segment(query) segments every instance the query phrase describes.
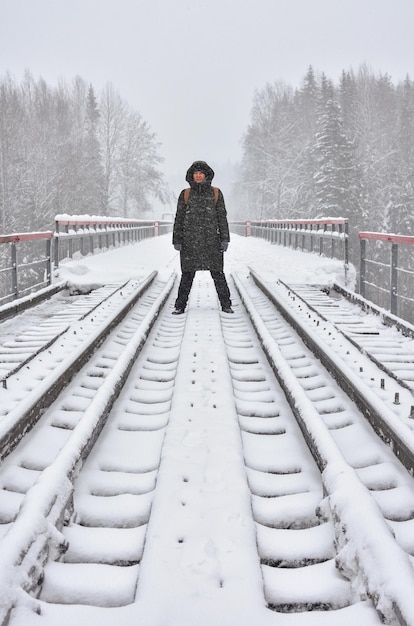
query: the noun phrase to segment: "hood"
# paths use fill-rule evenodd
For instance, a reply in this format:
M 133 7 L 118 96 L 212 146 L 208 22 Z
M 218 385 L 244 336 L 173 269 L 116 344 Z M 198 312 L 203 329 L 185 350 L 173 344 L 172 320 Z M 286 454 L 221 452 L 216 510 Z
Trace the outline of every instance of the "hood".
M 193 163 L 187 171 L 186 176 L 186 180 L 190 186 L 194 184 L 193 175 L 195 171 L 200 171 L 204 173 L 206 177 L 206 182 L 211 183 L 213 179 L 215 174 L 212 168 L 204 161 L 198 160 Z

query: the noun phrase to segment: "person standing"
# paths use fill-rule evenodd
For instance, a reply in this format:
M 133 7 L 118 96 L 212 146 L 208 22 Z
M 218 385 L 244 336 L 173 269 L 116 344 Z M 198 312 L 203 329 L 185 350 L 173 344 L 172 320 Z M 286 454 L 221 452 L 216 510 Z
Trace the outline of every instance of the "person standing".
M 215 174 L 212 168 L 204 161 L 195 161 L 186 172 L 186 181 L 191 185 L 189 189 L 182 190 L 179 196 L 173 230 L 173 245 L 180 253 L 180 261 L 182 274 L 174 309 L 172 314 L 180 314 L 184 313 L 196 270 L 209 270 L 213 279 L 222 310 L 226 313 L 233 313 L 228 285 L 223 270 L 223 252 L 227 250 L 230 239 L 227 217 L 223 193 L 217 188 L 212 187 L 211 183 Z

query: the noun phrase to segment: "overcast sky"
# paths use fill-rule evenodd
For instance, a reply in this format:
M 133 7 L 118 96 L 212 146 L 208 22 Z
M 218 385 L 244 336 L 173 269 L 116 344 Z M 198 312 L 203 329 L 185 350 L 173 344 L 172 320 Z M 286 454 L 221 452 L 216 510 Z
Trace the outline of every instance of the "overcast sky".
M 19 82 L 28 68 L 36 78 L 42 77 L 50 84 L 56 84 L 61 77 L 70 82 L 77 75 L 92 83 L 98 91 L 111 82 L 122 97 L 141 113 L 162 144 L 160 152 L 165 159 L 163 170 L 168 180 L 175 182 L 177 173 L 184 173 L 194 159 L 206 159 L 216 169 L 229 160 L 238 161 L 241 155 L 241 140 L 249 121 L 254 92 L 263 88 L 267 82 L 283 81 L 299 87 L 309 65 L 336 81 L 344 69 L 357 69 L 364 62 L 375 72 L 388 73 L 396 83 L 408 74 L 414 79 L 414 0 L 0 0 L 0 74 L 11 73 Z

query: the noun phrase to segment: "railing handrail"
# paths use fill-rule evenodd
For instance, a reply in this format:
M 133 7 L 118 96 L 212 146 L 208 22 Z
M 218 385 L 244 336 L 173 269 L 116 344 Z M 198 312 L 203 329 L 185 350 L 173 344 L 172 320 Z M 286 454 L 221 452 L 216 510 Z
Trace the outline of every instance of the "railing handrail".
M 74 229 L 75 235 L 82 236 L 82 234 L 89 234 L 92 232 L 123 232 L 136 229 L 149 228 L 154 228 L 154 234 L 158 235 L 164 225 L 169 224 L 170 222 L 159 220 L 142 220 L 131 218 L 126 218 L 94 216 L 79 216 L 57 215 L 55 218 L 55 237 L 58 238 L 62 236 L 72 236 L 71 229 Z M 86 232 L 80 234 L 80 229 L 85 229 Z
M 256 220 L 249 220 L 251 224 L 290 224 L 296 225 L 305 224 L 314 224 L 323 225 L 334 224 L 332 225 L 341 224 L 348 224 L 348 218 L 323 218 L 309 219 L 305 219 L 279 220 L 278 219 Z
M 172 227 L 172 222 L 165 220 L 146 220 L 131 218 L 100 216 L 59 214 L 55 216 L 55 231 L 42 231 L 26 233 L 13 233 L 0 235 L 0 243 L 10 247 L 10 252 L 2 249 L 2 258 L 5 262 L 5 266 L 0 268 L 0 306 L 8 304 L 11 299 L 16 300 L 51 285 L 53 267 L 57 268 L 62 260 L 71 258 L 78 253 L 82 256 L 125 244 L 132 243 L 168 232 Z M 35 242 L 45 240 L 45 252 L 40 252 Z
M 38 231 L 40 232 L 22 233 L 16 233 L 4 235 L 0 235 L 0 243 L 17 243 L 23 241 L 28 241 L 46 239 L 50 239 L 54 237 L 54 231 Z
M 345 283 L 349 266 L 349 230 L 348 226 L 349 220 L 345 218 L 323 217 L 325 218 L 308 218 L 288 220 L 282 219 L 250 220 L 229 222 L 234 231 L 247 237 L 252 236 L 262 238 L 270 242 L 308 252 L 317 252 L 324 256 L 326 246 L 330 244 L 330 258 L 341 258 L 344 266 Z M 314 249 L 317 242 L 318 250 Z
M 79 219 L 75 217 L 56 216 L 55 221 L 56 224 L 68 226 L 71 225 L 75 226 L 84 225 L 99 225 L 103 224 L 108 225 L 122 225 L 126 226 L 131 225 L 150 225 L 156 222 L 162 222 L 162 220 L 142 220 L 127 218 L 113 218 L 109 217 L 91 218 L 87 219 L 85 218 Z
M 386 241 L 392 243 L 410 244 L 414 244 L 414 236 L 401 235 L 395 234 L 372 232 L 359 232 L 357 236 L 361 239 L 367 239 L 379 241 Z

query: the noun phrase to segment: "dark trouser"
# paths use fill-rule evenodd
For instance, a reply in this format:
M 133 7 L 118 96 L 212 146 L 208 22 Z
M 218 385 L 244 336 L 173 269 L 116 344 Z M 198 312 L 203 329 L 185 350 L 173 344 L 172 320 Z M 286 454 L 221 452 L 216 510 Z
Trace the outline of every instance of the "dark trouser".
M 230 293 L 224 272 L 220 271 L 214 271 L 210 270 L 211 275 L 215 284 L 218 297 L 222 308 L 230 307 L 231 305 Z M 175 307 L 181 309 L 185 309 L 195 274 L 195 272 L 183 272 L 182 275 L 178 291 L 178 295 L 175 303 Z

